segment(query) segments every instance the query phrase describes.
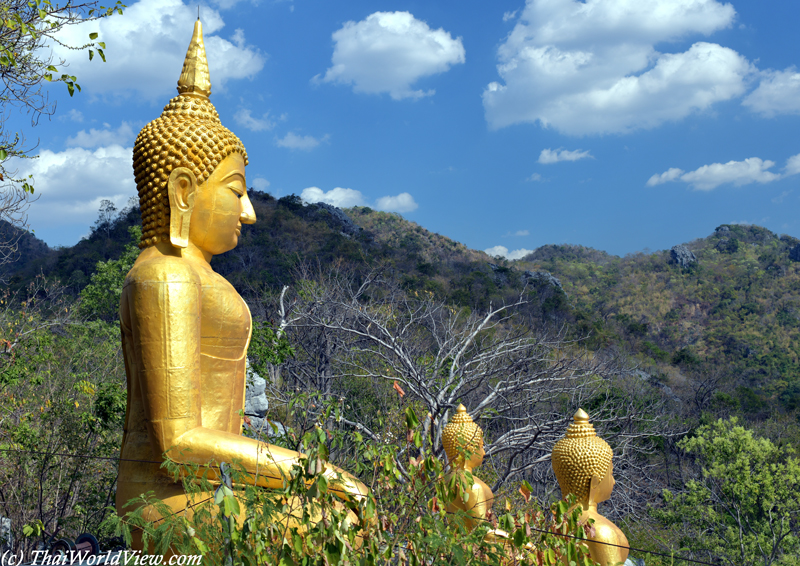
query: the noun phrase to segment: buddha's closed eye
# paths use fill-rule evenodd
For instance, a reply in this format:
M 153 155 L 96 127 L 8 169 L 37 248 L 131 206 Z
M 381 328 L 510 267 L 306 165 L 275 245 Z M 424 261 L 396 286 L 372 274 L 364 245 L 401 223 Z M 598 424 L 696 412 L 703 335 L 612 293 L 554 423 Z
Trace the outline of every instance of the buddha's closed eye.
M 243 184 L 239 181 L 234 182 L 230 183 L 226 186 L 238 195 L 237 196 L 241 198 L 244 194 L 244 188 Z

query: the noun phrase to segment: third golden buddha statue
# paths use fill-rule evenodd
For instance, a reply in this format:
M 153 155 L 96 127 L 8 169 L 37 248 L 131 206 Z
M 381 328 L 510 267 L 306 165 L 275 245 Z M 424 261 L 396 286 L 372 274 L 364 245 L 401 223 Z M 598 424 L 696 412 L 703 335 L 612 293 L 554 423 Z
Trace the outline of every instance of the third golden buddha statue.
M 625 563 L 629 552 L 627 539 L 624 533 L 612 522 L 597 512 L 597 504 L 609 499 L 615 483 L 613 476 L 612 450 L 606 442 L 597 436 L 586 412 L 580 408 L 575 414 L 565 436 L 555 444 L 551 457 L 552 466 L 564 498 L 573 493 L 582 509 L 581 520 L 594 519 L 595 535 L 588 544 L 591 558 L 603 566 L 611 566 Z
M 301 454 L 242 436 L 246 355 L 251 334 L 251 316 L 247 305 L 233 287 L 210 267 L 211 258 L 236 247 L 243 224 L 253 224 L 257 218 L 247 195 L 245 176 L 247 154 L 241 141 L 223 125 L 209 99 L 211 88 L 201 26 L 198 19 L 178 84 L 178 94 L 164 109 L 160 117 L 146 125 L 136 139 L 133 160 L 143 224 L 141 252 L 125 281 L 120 308 L 123 351 L 127 375 L 128 401 L 116 498 L 118 513 L 129 500 L 151 491 L 177 513 L 189 505 L 181 484 L 159 467 L 165 456 L 180 464 L 241 463 L 256 485 L 279 489 Z M 332 490 L 345 500 L 368 493 L 361 482 L 328 464 L 325 475 L 344 477 L 332 483 Z

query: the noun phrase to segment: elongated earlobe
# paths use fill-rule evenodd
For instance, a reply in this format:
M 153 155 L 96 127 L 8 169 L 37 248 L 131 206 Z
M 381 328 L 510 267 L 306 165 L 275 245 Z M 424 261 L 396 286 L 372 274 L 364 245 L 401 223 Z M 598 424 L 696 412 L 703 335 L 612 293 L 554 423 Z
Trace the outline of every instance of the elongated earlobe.
M 188 168 L 180 167 L 173 169 L 168 180 L 168 190 L 170 205 L 170 240 L 173 246 L 185 249 L 188 245 L 189 230 L 191 215 L 193 210 L 197 183 L 195 175 Z
M 591 505 L 598 503 L 597 498 L 597 492 L 603 479 L 596 475 L 592 475 L 590 482 L 590 487 L 589 491 L 588 504 Z

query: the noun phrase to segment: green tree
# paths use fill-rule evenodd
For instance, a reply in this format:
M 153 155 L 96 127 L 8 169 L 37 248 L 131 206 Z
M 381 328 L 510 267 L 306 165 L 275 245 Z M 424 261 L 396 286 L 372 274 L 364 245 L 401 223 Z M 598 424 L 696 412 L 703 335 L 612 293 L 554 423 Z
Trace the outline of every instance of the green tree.
M 80 292 L 81 301 L 79 311 L 81 315 L 106 320 L 115 320 L 118 315 L 120 300 L 125 277 L 132 267 L 140 251 L 137 244 L 141 236 L 141 227 L 137 225 L 128 228 L 132 240 L 126 247 L 119 259 L 97 262 L 96 271 L 92 274 L 90 283 Z
M 464 486 L 446 481 L 446 463 L 423 448 L 420 422 L 410 408 L 405 415 L 406 443 L 422 450 L 417 457 L 408 459 L 407 472 L 396 466 L 394 445 L 375 442 L 357 432 L 314 426 L 299 437 L 303 458 L 285 475 L 283 490 L 266 490 L 245 486 L 245 473 L 235 465 L 230 468 L 232 483 L 225 482 L 226 466 L 219 467 L 223 480 L 218 487 L 208 482 L 219 463 L 188 472 L 168 460 L 166 466 L 195 501 L 191 515 L 173 512 L 150 494 L 143 494 L 122 517 L 111 514 L 106 522 L 128 541 L 137 533 L 154 554 L 203 554 L 203 565 L 242 565 L 372 566 L 382 564 L 425 566 L 448 564 L 455 566 L 544 565 L 594 566 L 585 544 L 575 539 L 587 538 L 588 525 L 579 522 L 580 513 L 564 501 L 543 509 L 530 494 L 532 487 L 524 482 L 517 494 L 495 504 L 497 513 L 469 532 L 446 511 L 447 503 L 464 491 Z M 357 500 L 344 501 L 333 494 L 341 478 L 323 472 L 321 462 L 329 459 L 336 444 L 351 444 L 358 452 L 345 465 L 369 485 L 370 494 Z M 319 396 L 302 394 L 295 398 L 290 410 L 304 412 L 306 404 L 324 406 L 325 420 L 334 422 L 340 405 L 335 401 L 323 402 Z M 164 518 L 163 522 L 145 519 L 142 504 L 153 505 Z M 497 528 L 509 533 L 506 539 L 486 536 Z M 214 499 L 205 495 L 214 491 Z
M 665 508 L 654 513 L 656 517 L 682 534 L 680 545 L 694 554 L 719 564 L 744 565 L 800 565 L 800 463 L 793 447 L 776 445 L 768 439 L 756 437 L 733 418 L 700 427 L 692 437 L 687 437 L 678 445 L 693 458 L 700 469 L 695 478 L 688 481 L 684 493 L 664 492 Z
M 126 400 L 124 364 L 120 350 L 118 325 L 98 320 L 83 322 L 74 318 L 74 300 L 53 284 L 37 279 L 37 284 L 14 296 L 7 291 L 0 293 L 0 495 L 0 516 L 11 518 L 15 550 L 27 552 L 36 546 L 37 540 L 23 537 L 25 525 L 39 525 L 38 532 L 73 538 L 84 531 L 102 536 L 99 526 L 113 500 Z
M 6 165 L 10 158 L 33 158 L 30 147 L 26 147 L 24 133 L 4 126 L 13 107 L 31 115 L 31 124 L 35 126 L 42 115 L 53 115 L 56 106 L 44 88 L 46 82 L 64 82 L 71 97 L 80 88 L 76 77 L 62 72 L 68 61 L 53 58 L 50 47 L 55 44 L 77 51 L 87 51 L 90 61 L 96 54 L 105 62 L 105 43 L 98 41 L 98 32 L 89 32 L 86 43 L 81 45 L 65 44 L 60 38 L 60 32 L 66 27 L 100 19 L 122 11 L 125 6 L 119 0 L 111 7 L 100 6 L 98 0 L 0 0 L 0 221 L 6 221 L 19 228 L 24 228 L 27 218 L 25 214 L 33 193 L 33 179 L 15 178 L 16 172 L 7 170 Z M 18 236 L 0 240 L 0 265 L 13 260 Z

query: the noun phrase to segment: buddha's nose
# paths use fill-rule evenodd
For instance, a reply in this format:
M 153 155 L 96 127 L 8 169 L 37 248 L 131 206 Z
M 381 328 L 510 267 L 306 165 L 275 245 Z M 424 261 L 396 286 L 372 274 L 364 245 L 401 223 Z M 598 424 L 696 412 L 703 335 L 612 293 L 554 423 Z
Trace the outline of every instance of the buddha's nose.
M 245 193 L 240 200 L 242 211 L 240 217 L 240 222 L 243 224 L 254 224 L 256 221 L 256 215 L 251 202 L 247 194 Z

